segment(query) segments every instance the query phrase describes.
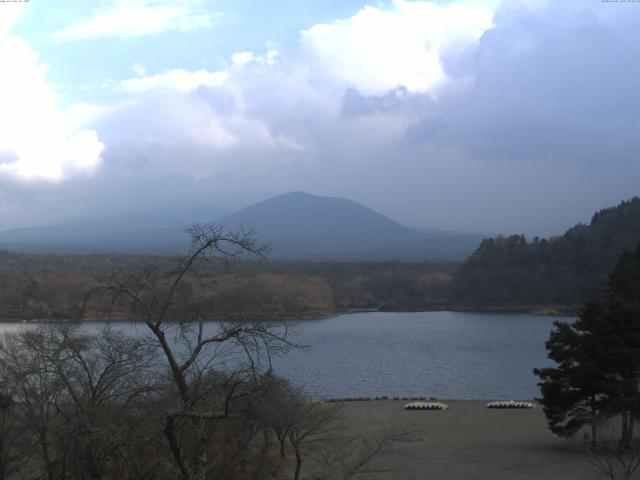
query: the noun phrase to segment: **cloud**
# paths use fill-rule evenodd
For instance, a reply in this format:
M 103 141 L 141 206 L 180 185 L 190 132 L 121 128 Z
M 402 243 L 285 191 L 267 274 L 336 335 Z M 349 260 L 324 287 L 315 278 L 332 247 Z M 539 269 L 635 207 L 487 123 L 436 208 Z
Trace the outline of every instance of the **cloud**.
M 26 6 L 24 3 L 16 2 L 3 2 L 2 9 L 2 15 L 0 15 L 0 35 L 7 34 L 22 15 Z
M 147 69 L 142 65 L 137 62 L 132 65 L 131 70 L 134 73 L 139 76 L 145 76 L 147 73 Z
M 74 213 L 149 211 L 205 205 L 236 207 L 293 189 L 354 198 L 406 224 L 494 232 L 556 233 L 604 206 L 638 193 L 640 166 L 635 154 L 640 148 L 640 71 L 635 66 L 640 55 L 640 39 L 636 28 L 640 10 L 572 0 L 549 2 L 536 0 L 483 3 L 459 0 L 449 2 L 398 1 L 387 7 L 366 7 L 350 17 L 314 26 L 302 32 L 298 44 L 267 47 L 265 52 L 237 52 L 218 69 L 188 68 L 179 64 L 158 71 L 151 62 L 107 86 L 116 100 L 108 106 L 80 105 L 44 118 L 63 118 L 49 123 L 68 126 L 57 136 L 78 151 L 91 150 L 83 145 L 105 145 L 98 174 L 88 177 L 67 173 L 65 185 L 47 184 L 46 191 L 32 183 L 21 190 L 3 185 L 0 207 L 16 197 L 24 213 L 31 204 L 46 212 L 45 202 L 53 202 Z M 20 152 L 0 142 L 0 163 L 17 164 Z M 71 142 L 74 133 L 97 131 L 100 139 Z
M 22 180 L 58 181 L 73 175 L 93 172 L 100 162 L 104 145 L 99 141 L 95 131 L 79 129 L 59 107 L 56 95 L 52 86 L 46 83 L 47 66 L 39 63 L 37 56 L 23 40 L 6 35 L 0 35 L 0 56 L 3 60 L 3 72 L 0 76 L 0 167 L 0 175 Z
M 394 0 L 392 8 L 388 9 L 367 6 L 350 18 L 326 24 L 318 24 L 302 33 L 302 41 L 325 70 L 366 94 L 378 94 L 400 87 L 416 92 L 432 91 L 448 79 L 442 64 L 442 56 L 457 51 L 463 50 L 477 41 L 492 25 L 493 9 L 484 4 L 460 1 L 442 5 L 429 1 L 416 1 Z
M 255 109 L 259 103 L 251 89 L 251 82 L 266 82 L 282 73 L 277 61 L 278 53 L 269 49 L 263 56 L 245 52 L 234 55 L 228 68 L 217 71 L 176 69 L 151 75 L 126 79 L 119 83 L 118 88 L 130 94 L 130 100 L 102 115 L 95 122 L 96 127 L 108 142 L 113 151 L 127 152 L 149 160 L 131 163 L 143 169 L 151 168 L 149 175 L 182 173 L 188 166 L 188 172 L 195 177 L 201 177 L 246 164 L 241 158 L 254 157 L 262 151 L 266 158 L 271 158 L 270 150 L 285 155 L 289 152 L 298 152 L 304 149 L 303 145 L 286 132 L 279 131 L 271 123 L 271 118 L 261 116 Z M 186 158 L 187 164 L 175 158 Z
M 265 68 L 274 67 L 280 55 L 277 50 L 270 47 L 264 55 L 256 55 L 252 52 L 237 52 L 232 55 L 230 64 L 227 69 L 216 71 L 210 71 L 203 69 L 191 72 L 183 69 L 172 69 L 165 72 L 146 76 L 146 71 L 136 64 L 134 68 L 138 77 L 123 80 L 119 82 L 119 87 L 131 94 L 144 94 L 162 91 L 167 92 L 188 92 L 203 87 L 212 88 L 231 84 L 230 78 L 233 73 L 248 68 L 261 68 L 263 72 Z
M 61 40 L 77 40 L 89 38 L 107 38 L 111 37 L 122 38 L 140 37 L 168 31 L 190 31 L 212 27 L 215 15 L 200 8 L 200 2 L 196 0 L 175 1 L 161 0 L 113 0 L 108 6 L 96 8 L 89 17 L 67 27 L 55 31 L 55 37 Z
M 584 3 L 569 1 L 562 4 L 552 3 L 535 8 L 501 8 L 496 15 L 496 26 L 485 34 L 465 59 L 466 70 L 460 74 L 472 76 L 473 80 L 464 91 L 443 89 L 438 99 L 422 105 L 422 118 L 409 129 L 407 136 L 413 140 L 452 146 L 463 150 L 480 162 L 487 158 L 515 161 L 534 161 L 545 165 L 563 163 L 600 165 L 613 157 L 618 164 L 637 161 L 635 154 L 640 148 L 638 129 L 640 69 L 632 68 L 640 52 L 634 26 L 621 18 L 631 12 L 618 11 L 618 18 L 611 18 L 612 12 L 601 5 L 594 9 Z
M 225 71 L 216 72 L 212 72 L 202 69 L 197 71 L 191 72 L 181 69 L 174 69 L 164 73 L 122 80 L 120 83 L 121 88 L 130 93 L 144 93 L 161 90 L 172 91 L 187 92 L 203 86 L 212 87 L 223 84 L 228 75 Z

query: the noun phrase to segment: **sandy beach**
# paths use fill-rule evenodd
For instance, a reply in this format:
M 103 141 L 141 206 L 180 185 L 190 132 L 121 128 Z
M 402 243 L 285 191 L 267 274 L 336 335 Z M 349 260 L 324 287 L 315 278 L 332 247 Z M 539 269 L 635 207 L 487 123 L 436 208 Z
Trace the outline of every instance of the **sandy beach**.
M 564 440 L 555 436 L 548 430 L 542 409 L 538 407 L 530 410 L 502 410 L 486 409 L 484 401 L 447 401 L 450 408 L 444 411 L 407 411 L 403 409 L 404 401 L 383 400 L 342 403 L 347 427 L 357 433 L 368 435 L 398 426 L 414 432 L 405 440 L 396 444 L 386 453 L 375 460 L 367 473 L 359 477 L 378 480 L 389 479 L 400 480 L 417 479 L 440 480 L 592 480 L 605 478 L 589 462 L 579 448 L 579 441 Z

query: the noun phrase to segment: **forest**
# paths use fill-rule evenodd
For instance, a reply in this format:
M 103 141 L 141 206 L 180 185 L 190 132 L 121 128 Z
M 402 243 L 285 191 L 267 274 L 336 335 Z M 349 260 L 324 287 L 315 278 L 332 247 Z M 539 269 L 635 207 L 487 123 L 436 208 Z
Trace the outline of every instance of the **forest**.
M 262 260 L 211 261 L 202 268 L 202 276 L 208 287 L 200 292 L 209 307 L 208 314 L 219 319 L 317 318 L 341 312 L 362 309 L 410 310 L 440 308 L 446 304 L 448 286 L 459 264 L 447 262 L 326 262 L 274 261 Z M 153 257 L 138 255 L 41 255 L 0 252 L 0 318 L 7 320 L 49 320 L 75 318 L 82 313 L 85 318 L 95 318 L 103 314 L 96 307 L 86 312 L 81 312 L 87 293 L 116 274 L 125 272 L 134 273 L 153 265 L 159 269 L 173 262 L 171 257 Z
M 593 216 L 589 224 L 578 224 L 568 230 L 564 235 L 543 239 L 535 237 L 529 242 L 522 234 L 484 240 L 457 272 L 451 286 L 450 297 L 455 305 L 471 308 L 549 308 L 576 312 L 582 302 L 604 296 L 608 276 L 623 253 L 634 250 L 640 242 L 640 198 L 635 197 L 616 206 L 598 211 Z

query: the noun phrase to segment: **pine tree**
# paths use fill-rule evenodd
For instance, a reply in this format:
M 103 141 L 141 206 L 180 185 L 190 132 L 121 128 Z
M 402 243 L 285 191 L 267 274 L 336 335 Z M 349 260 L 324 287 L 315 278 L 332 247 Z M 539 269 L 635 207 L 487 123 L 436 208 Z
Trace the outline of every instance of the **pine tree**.
M 587 424 L 591 426 L 591 441 L 595 444 L 597 437 L 597 425 L 605 409 L 607 397 L 606 387 L 608 383 L 600 365 L 598 337 L 593 333 L 602 317 L 603 308 L 601 304 L 593 302 L 585 305 L 581 311 L 579 320 L 571 324 L 563 322 L 555 322 L 555 327 L 546 343 L 549 358 L 558 365 L 552 368 L 535 369 L 534 373 L 539 376 L 542 396 L 539 400 L 543 408 L 549 424 L 550 430 L 560 436 L 571 437 Z
M 624 253 L 610 277 L 608 297 L 599 335 L 602 343 L 600 354 L 603 359 L 603 365 L 608 371 L 608 382 L 612 397 L 608 406 L 610 413 L 620 415 L 622 420 L 622 443 L 629 444 L 633 439 L 633 422 L 640 417 L 640 245 L 634 253 Z
M 534 373 L 540 377 L 541 402 L 551 430 L 560 436 L 572 436 L 586 424 L 591 424 L 592 442 L 596 443 L 596 432 L 598 421 L 619 415 L 622 421 L 621 438 L 623 445 L 628 445 L 632 442 L 634 421 L 640 417 L 640 245 L 634 253 L 627 253 L 622 256 L 610 277 L 608 294 L 605 302 L 591 302 L 584 305 L 577 320 L 572 324 L 557 322 L 546 344 L 549 358 L 556 363 L 555 367 L 535 369 Z

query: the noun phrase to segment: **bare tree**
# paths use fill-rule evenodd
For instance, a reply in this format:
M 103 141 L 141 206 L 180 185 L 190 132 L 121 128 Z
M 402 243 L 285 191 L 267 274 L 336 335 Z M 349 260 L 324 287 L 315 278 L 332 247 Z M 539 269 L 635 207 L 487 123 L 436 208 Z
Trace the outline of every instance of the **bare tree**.
M 6 335 L 0 346 L 0 374 L 4 387 L 12 392 L 11 421 L 29 435 L 23 439 L 20 454 L 28 471 L 37 471 L 40 465 L 47 479 L 80 478 L 102 478 L 108 469 L 124 461 L 120 443 L 128 425 L 120 420 L 130 415 L 132 403 L 144 401 L 155 389 L 151 383 L 150 367 L 154 357 L 152 350 L 144 343 L 108 329 L 98 332 L 82 333 L 77 325 L 48 325 Z M 118 478 L 133 478 L 127 475 Z
M 303 453 L 306 449 L 313 448 L 318 443 L 326 439 L 336 428 L 336 421 L 338 417 L 338 409 L 334 406 L 330 406 L 317 402 L 305 402 L 298 405 L 292 413 L 291 423 L 287 432 L 287 436 L 294 450 L 296 461 L 294 476 L 294 480 L 298 480 L 300 477 L 303 459 Z
M 601 429 L 600 440 L 594 445 L 593 443 L 585 444 L 584 450 L 587 454 L 588 461 L 598 470 L 611 480 L 630 480 L 640 468 L 640 441 L 636 440 L 630 440 L 620 441 L 610 423 Z
M 170 268 L 163 268 L 156 264 L 143 268 L 136 272 L 117 272 L 92 294 L 107 294 L 112 311 L 129 311 L 130 319 L 144 322 L 163 354 L 175 392 L 173 406 L 166 411 L 164 433 L 175 464 L 183 479 L 204 480 L 211 472 L 219 452 L 213 451 L 210 439 L 211 422 L 226 419 L 235 414 L 233 406 L 238 399 L 255 395 L 259 389 L 257 378 L 271 369 L 271 356 L 283 352 L 292 345 L 288 338 L 288 325 L 278 322 L 205 323 L 210 312 L 205 301 L 208 287 L 201 274 L 201 269 L 215 258 L 227 259 L 249 255 L 261 257 L 266 248 L 257 244 L 251 232 L 228 233 L 222 226 L 211 224 L 196 224 L 188 230 L 192 240 L 190 253 L 183 257 L 177 257 Z
M 270 480 L 282 478 L 283 462 L 263 448 L 271 431 L 278 438 L 281 455 L 286 455 L 285 442 L 290 444 L 296 459 L 294 478 L 301 479 L 303 463 L 310 466 L 307 477 L 324 472 L 319 478 L 351 478 L 387 445 L 386 438 L 377 443 L 340 435 L 337 411 L 328 405 L 312 402 L 286 382 L 272 374 L 271 359 L 293 347 L 286 322 L 269 321 L 211 322 L 210 286 L 204 279 L 213 259 L 263 254 L 250 233 L 227 234 L 221 227 L 210 225 L 192 227 L 192 253 L 167 261 L 154 261 L 140 268 L 117 271 L 88 296 L 84 311 L 89 311 L 91 303 L 107 306 L 108 315 L 140 321 L 147 335 L 129 337 L 114 326 L 98 331 L 81 324 L 46 325 L 7 335 L 0 342 L 0 385 L 8 395 L 7 407 L 0 401 L 0 433 L 14 425 L 21 434 L 11 446 L 0 442 L 0 462 L 10 459 L 14 470 L 27 477 L 51 480 L 117 478 L 128 480 L 174 479 L 195 480 Z M 328 448 L 335 443 L 343 450 Z
M 287 380 L 273 376 L 269 376 L 266 380 L 266 386 L 264 395 L 260 406 L 266 429 L 274 435 L 278 444 L 279 452 L 281 458 L 286 458 L 285 446 L 288 439 L 290 430 L 294 428 L 296 420 L 298 417 L 298 411 L 304 403 L 305 399 L 300 392 L 292 387 Z
M 16 429 L 16 425 L 12 418 L 12 410 L 14 406 L 14 402 L 10 395 L 4 392 L 0 392 L 0 480 L 4 480 L 10 478 L 12 474 L 17 471 L 17 461 L 18 457 L 15 445 L 17 439 L 19 435 Z
M 23 457 L 38 458 L 48 480 L 53 480 L 59 476 L 59 464 L 55 447 L 57 443 L 55 424 L 56 407 L 63 393 L 63 385 L 47 366 L 37 347 L 40 335 L 36 332 L 25 331 L 17 334 L 6 334 L 0 348 L 0 372 L 2 383 L 14 399 L 12 411 L 15 420 L 29 437 L 24 446 Z
M 118 421 L 129 413 L 129 405 L 147 400 L 158 390 L 152 374 L 156 350 L 139 339 L 131 338 L 108 327 L 92 335 L 80 333 L 76 325 L 59 325 L 50 328 L 41 345 L 39 354 L 43 356 L 47 365 L 63 385 L 65 402 L 57 404 L 58 414 L 63 418 L 64 443 L 68 459 L 67 464 L 79 474 L 93 478 L 101 478 L 105 466 L 123 461 L 121 456 L 116 455 L 117 443 L 123 436 L 120 429 L 127 427 Z
M 305 469 L 306 477 L 316 480 L 348 480 L 368 467 L 371 461 L 385 451 L 395 442 L 404 438 L 409 432 L 390 430 L 367 439 L 358 435 L 346 435 L 342 419 L 342 407 L 336 404 L 328 404 L 308 399 L 302 392 L 280 379 L 275 384 L 270 396 L 266 397 L 267 421 L 279 442 L 281 457 L 285 457 L 284 442 L 288 439 L 295 457 L 295 467 L 293 473 L 293 480 L 302 478 L 303 464 L 310 465 Z
M 412 433 L 404 430 L 392 429 L 380 433 L 372 437 L 366 438 L 359 435 L 346 435 L 341 431 L 336 435 L 331 437 L 330 441 L 320 442 L 318 448 L 313 449 L 312 458 L 317 470 L 309 478 L 313 480 L 349 480 L 362 473 L 372 473 L 370 467 L 373 460 L 386 452 L 397 442 L 404 440 Z M 377 473 L 385 470 L 376 470 Z

